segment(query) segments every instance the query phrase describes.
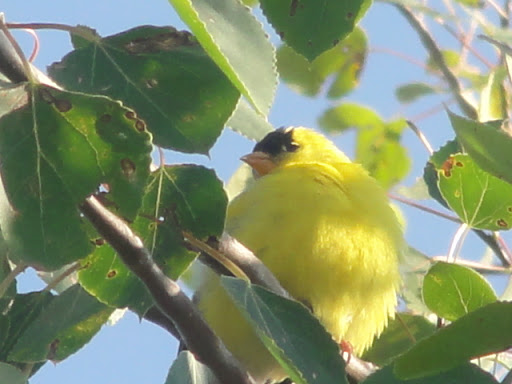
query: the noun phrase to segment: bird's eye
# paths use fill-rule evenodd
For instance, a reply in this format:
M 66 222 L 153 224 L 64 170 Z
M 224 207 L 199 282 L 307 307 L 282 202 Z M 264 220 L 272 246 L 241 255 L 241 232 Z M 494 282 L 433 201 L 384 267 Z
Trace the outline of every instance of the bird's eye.
M 288 146 L 287 151 L 290 152 L 294 152 L 300 148 L 300 145 L 294 142 L 291 142 Z

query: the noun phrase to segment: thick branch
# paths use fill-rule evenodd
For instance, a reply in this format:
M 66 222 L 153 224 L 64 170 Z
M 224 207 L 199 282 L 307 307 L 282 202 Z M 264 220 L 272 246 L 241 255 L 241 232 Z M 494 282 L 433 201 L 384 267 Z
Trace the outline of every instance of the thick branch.
M 152 259 L 150 254 L 141 241 L 122 220 L 103 207 L 95 197 L 88 197 L 80 207 L 84 215 L 95 227 L 104 238 L 115 250 L 126 265 L 145 285 L 152 295 L 158 308 L 171 319 L 187 347 L 200 361 L 209 366 L 221 383 L 253 383 L 250 378 L 237 361 L 225 347 L 221 340 L 214 334 L 190 299 L 183 293 L 177 283 L 165 275 Z

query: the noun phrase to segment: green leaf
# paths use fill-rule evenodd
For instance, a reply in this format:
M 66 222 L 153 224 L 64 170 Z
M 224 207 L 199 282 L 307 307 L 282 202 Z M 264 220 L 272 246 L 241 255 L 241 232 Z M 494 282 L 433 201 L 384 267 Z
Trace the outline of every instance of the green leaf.
M 512 138 L 505 130 L 498 127 L 496 123 L 482 123 L 459 116 L 448 111 L 452 126 L 457 135 L 458 139 L 472 158 L 482 169 L 503 180 L 512 183 L 512 161 L 510 154 L 512 151 Z
M 207 366 L 196 360 L 193 354 L 188 351 L 181 351 L 168 372 L 166 380 L 164 384 L 208 384 L 215 382 L 214 375 Z
M 409 246 L 407 250 L 400 261 L 403 287 L 402 286 L 401 295 L 408 309 L 414 313 L 429 314 L 431 313 L 424 303 L 422 295 L 422 289 L 424 276 L 432 263 L 432 259 L 414 248 Z
M 421 316 L 411 315 L 403 313 L 399 313 L 395 319 L 390 322 L 383 332 L 374 342 L 369 350 L 363 355 L 363 359 L 382 366 L 390 363 L 397 356 L 406 351 L 418 341 L 434 333 L 436 329 L 435 325 L 428 321 L 425 317 Z
M 147 185 L 140 214 L 130 226 L 141 238 L 154 259 L 169 277 L 177 279 L 195 258 L 196 253 L 188 250 L 185 246 L 181 230 L 189 231 L 197 238 L 206 239 L 210 236 L 220 236 L 223 229 L 227 199 L 223 190 L 222 184 L 213 171 L 200 166 L 187 165 L 161 167 L 153 172 Z M 152 297 L 139 279 L 128 270 L 109 245 L 99 241 L 94 252 L 83 261 L 84 268 L 79 271 L 79 281 L 88 292 L 107 304 L 117 307 L 129 307 L 141 315 L 153 304 Z
M 368 51 L 366 35 L 362 29 L 357 28 L 349 35 L 334 47 L 318 56 L 314 61 L 310 62 L 287 45 L 282 45 L 277 51 L 277 66 L 281 77 L 289 87 L 308 96 L 316 96 L 327 82 L 331 82 L 328 92 L 328 98 L 335 99 L 345 95 L 356 87 L 366 59 Z
M 299 0 L 282 1 L 260 0 L 261 7 L 265 15 L 283 41 L 297 52 L 311 61 L 321 54 L 334 46 L 352 32 L 356 24 L 371 4 L 371 0 L 352 0 L 348 1 L 336 0 Z
M 186 152 L 197 152 L 206 154 L 222 131 L 224 124 L 232 113 L 239 97 L 239 93 L 188 32 L 180 32 L 171 27 L 142 26 L 93 42 L 66 55 L 61 62 L 52 64 L 49 69 L 50 76 L 69 89 L 87 93 L 102 94 L 119 100 L 136 110 L 138 115 L 146 122 L 149 130 L 153 133 L 155 143 L 160 146 Z
M 361 383 L 366 384 L 465 384 L 469 383 L 474 384 L 499 384 L 490 373 L 484 371 L 475 365 L 470 363 L 464 363 L 457 367 L 443 373 L 428 377 L 409 380 L 402 380 L 396 377 L 393 371 L 393 366 L 387 366 L 374 373 Z
M 260 339 L 287 372 L 295 383 L 347 383 L 344 368 L 344 363 L 340 355 L 339 348 L 324 328 L 305 306 L 299 303 L 274 294 L 260 287 L 238 279 L 222 277 L 222 284 L 247 319 L 253 326 Z
M 405 120 L 401 119 L 389 122 L 384 122 L 377 113 L 369 108 L 357 104 L 345 103 L 329 109 L 319 118 L 319 123 L 322 129 L 330 133 L 342 132 L 350 128 L 357 128 L 356 153 L 356 161 L 362 164 L 369 172 L 375 178 L 387 189 L 405 177 L 410 167 L 410 160 L 405 149 L 400 143 L 402 131 L 407 126 Z
M 512 185 L 493 176 L 479 168 L 467 154 L 457 154 L 449 157 L 438 172 L 439 178 L 439 188 L 443 198 L 451 209 L 456 213 L 463 222 L 474 228 L 494 230 L 504 230 L 512 227 Z
M 402 379 L 412 379 L 447 371 L 465 362 L 475 358 L 508 349 L 512 342 L 512 334 L 509 327 L 512 322 L 512 302 L 496 302 L 480 308 L 460 318 L 431 336 L 422 340 L 395 361 L 395 374 Z
M 438 91 L 431 86 L 427 84 L 423 83 L 409 83 L 411 84 L 406 84 L 398 87 L 395 92 L 397 99 L 402 103 L 411 103 L 423 96 L 435 93 Z
M 15 263 L 23 262 L 41 269 L 53 270 L 86 256 L 91 251 L 91 244 L 84 230 L 77 206 L 90 194 L 96 191 L 102 182 L 109 185 L 108 199 L 115 205 L 119 214 L 127 218 L 134 217 L 141 204 L 142 191 L 149 173 L 151 145 L 150 136 L 145 130 L 145 125 L 132 111 L 104 97 L 79 94 L 57 90 L 49 87 L 28 85 L 27 89 L 30 99 L 30 103 L 0 119 L 0 162 L 2 180 L 5 191 L 0 190 L 0 223 L 4 237 L 11 251 L 10 258 Z
M 259 141 L 268 133 L 274 129 L 272 125 L 262 116 L 255 111 L 244 99 L 240 99 L 238 104 L 233 114 L 227 122 L 226 125 L 230 127 L 233 130 L 252 140 Z
M 478 118 L 481 122 L 503 119 L 507 118 L 507 95 L 503 84 L 505 76 L 505 72 L 502 70 L 495 70 L 490 73 L 486 84 L 481 93 Z
M 485 4 L 485 2 L 481 0 L 455 0 L 459 3 L 465 6 L 475 8 L 482 8 Z
M 247 7 L 236 0 L 169 0 L 180 17 L 189 27 L 208 54 L 234 85 L 260 113 L 266 117 L 272 104 L 277 84 L 277 75 L 275 69 L 275 49 L 269 41 L 261 23 L 254 16 Z
M 47 305 L 19 338 L 8 356 L 9 360 L 19 362 L 39 362 L 47 360 L 60 361 L 72 354 L 82 347 L 96 334 L 112 313 L 114 309 L 101 303 L 84 291 L 79 285 L 75 285 L 56 297 Z
M 453 154 L 461 152 L 461 148 L 458 141 L 453 140 L 448 142 L 438 150 L 432 154 L 425 166 L 423 177 L 428 189 L 429 195 L 445 207 L 448 208 L 448 205 L 441 194 L 438 184 L 439 177 L 438 170 L 442 169 L 443 165 L 448 158 Z
M 0 354 L 0 361 L 7 361 L 7 357 L 14 346 L 33 322 L 37 320 L 43 310 L 51 303 L 54 298 L 52 294 L 48 292 L 33 292 L 26 294 L 18 294 L 14 299 L 6 314 L 0 314 L 0 318 L 4 324 L 3 329 L 5 333 L 0 335 L 2 340 Z M 9 326 L 5 326 L 7 320 Z
M 15 384 L 27 384 L 28 382 L 26 375 L 20 370 L 12 365 L 0 361 L 0 382 L 4 383 Z
M 430 310 L 446 320 L 453 321 L 487 304 L 489 304 L 497 300 L 497 296 L 487 280 L 478 273 L 471 269 L 466 267 L 450 263 L 438 262 L 432 266 L 426 275 L 423 282 L 423 297 L 426 304 Z

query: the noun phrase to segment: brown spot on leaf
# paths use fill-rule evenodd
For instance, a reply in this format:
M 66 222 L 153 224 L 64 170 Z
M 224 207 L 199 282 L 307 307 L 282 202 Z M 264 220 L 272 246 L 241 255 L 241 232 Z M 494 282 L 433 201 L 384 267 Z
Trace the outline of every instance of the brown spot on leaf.
M 277 31 L 278 36 L 282 39 L 280 40 L 283 40 L 285 36 L 285 33 L 282 31 Z
M 107 278 L 113 278 L 117 275 L 117 271 L 115 270 L 110 270 L 107 274 Z
M 352 19 L 353 17 L 353 13 L 352 12 L 348 12 L 347 15 L 346 14 L 348 20 Z
M 133 175 L 136 169 L 134 162 L 127 158 L 125 158 L 121 160 L 121 167 L 123 172 L 125 176 L 129 177 Z
M 87 262 L 83 264 L 81 268 L 84 269 L 86 269 L 90 267 L 91 266 L 91 262 L 89 261 L 87 261 Z
M 99 121 L 103 123 L 108 123 L 112 120 L 112 116 L 109 114 L 102 114 L 104 115 L 100 116 Z
M 509 207 L 507 208 L 508 212 L 512 213 L 512 207 Z
M 101 238 L 96 238 L 98 239 L 94 239 L 94 244 L 97 246 L 101 246 L 105 244 L 106 243 L 105 239 Z
M 125 117 L 130 120 L 136 120 L 136 113 L 133 111 L 128 111 L 125 113 Z
M 464 165 L 462 162 L 458 161 L 454 164 L 458 167 L 463 167 Z
M 182 117 L 182 121 L 187 122 L 191 122 L 195 120 L 197 118 L 193 115 L 187 114 L 189 115 L 185 115 Z
M 500 227 L 504 228 L 508 227 L 508 223 L 503 219 L 498 219 L 496 222 L 496 224 Z
M 135 124 L 135 128 L 139 131 L 144 131 L 146 129 L 146 125 L 144 121 L 138 118 Z
M 308 40 L 307 45 L 311 47 L 313 45 L 312 40 Z
M 295 16 L 298 4 L 299 4 L 299 1 L 297 0 L 292 0 L 290 6 L 290 10 L 289 14 L 291 17 Z
M 63 113 L 67 112 L 72 109 L 72 104 L 69 100 L 65 99 L 57 99 L 54 104 L 58 111 Z
M 333 47 L 337 45 L 339 43 L 339 39 L 334 39 L 332 43 Z
M 144 54 L 157 53 L 166 51 L 170 51 L 183 46 L 190 46 L 197 45 L 197 42 L 191 33 L 184 31 L 179 31 L 171 27 L 165 27 L 166 31 L 148 36 L 136 38 L 126 43 L 124 46 L 125 51 L 131 54 Z
M 58 347 L 60 343 L 60 339 L 55 339 L 50 343 L 49 348 L 49 350 L 47 356 L 46 356 L 48 360 L 53 360 L 56 358 Z
M 444 176 L 448 178 L 451 177 L 451 171 L 454 165 L 454 160 L 453 156 L 450 156 L 443 164 L 441 167 L 441 169 L 444 174 Z

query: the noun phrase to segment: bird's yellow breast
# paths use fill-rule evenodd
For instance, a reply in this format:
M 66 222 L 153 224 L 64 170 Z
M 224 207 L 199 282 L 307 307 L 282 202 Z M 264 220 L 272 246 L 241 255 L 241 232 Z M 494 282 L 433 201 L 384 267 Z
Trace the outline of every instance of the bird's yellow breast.
M 275 275 L 290 294 L 308 306 L 337 341 L 345 340 L 351 343 L 356 353 L 361 353 L 370 345 L 374 337 L 381 332 L 394 310 L 399 282 L 398 262 L 397 257 L 403 246 L 402 234 L 394 213 L 389 206 L 384 192 L 358 164 L 342 163 L 333 166 L 317 163 L 296 164 L 291 163 L 261 178 L 232 202 L 228 210 L 226 230 L 254 252 Z M 206 294 L 199 304 L 206 318 L 232 351 L 256 376 L 262 371 L 275 369 L 270 355 L 263 357 L 264 348 L 253 336 L 244 320 L 238 315 L 213 279 Z M 228 329 L 229 318 L 236 318 L 237 325 Z M 253 345 L 240 346 L 236 339 L 245 338 L 245 342 Z

